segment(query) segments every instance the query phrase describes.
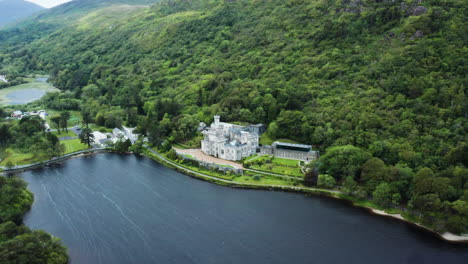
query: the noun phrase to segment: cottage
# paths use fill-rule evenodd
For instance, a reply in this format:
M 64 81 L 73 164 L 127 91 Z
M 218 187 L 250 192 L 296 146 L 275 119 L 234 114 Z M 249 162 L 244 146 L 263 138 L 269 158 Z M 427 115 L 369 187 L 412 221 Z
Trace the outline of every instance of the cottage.
M 12 118 L 21 119 L 23 117 L 23 113 L 21 111 L 17 110 L 18 111 L 14 111 L 11 115 Z
M 228 160 L 239 160 L 242 158 L 255 154 L 258 146 L 259 138 L 258 134 L 255 132 L 250 132 L 247 127 L 228 123 L 220 122 L 220 116 L 214 116 L 214 123 L 212 123 L 210 127 L 203 129 L 204 138 L 201 142 L 202 150 L 205 154 Z

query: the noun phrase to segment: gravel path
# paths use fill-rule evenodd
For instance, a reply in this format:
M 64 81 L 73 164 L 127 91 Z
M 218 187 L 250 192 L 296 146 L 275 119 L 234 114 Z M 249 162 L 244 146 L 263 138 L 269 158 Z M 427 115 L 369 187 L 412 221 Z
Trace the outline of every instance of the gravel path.
M 184 154 L 187 154 L 192 156 L 199 160 L 214 163 L 216 164 L 229 165 L 239 169 L 244 169 L 242 165 L 242 164 L 231 161 L 226 160 L 217 158 L 205 154 L 200 150 L 202 149 L 183 149 L 173 148 L 176 152 Z

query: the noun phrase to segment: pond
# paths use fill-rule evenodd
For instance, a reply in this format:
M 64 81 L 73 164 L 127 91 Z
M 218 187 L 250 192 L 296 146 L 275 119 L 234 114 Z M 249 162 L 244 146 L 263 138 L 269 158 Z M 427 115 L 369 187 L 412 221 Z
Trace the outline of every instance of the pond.
M 32 82 L 10 87 L 2 89 L 0 89 L 0 105 L 15 105 L 26 104 L 37 100 L 44 96 L 48 92 L 58 92 L 59 90 L 49 83 L 47 83 L 47 77 L 39 77 Z
M 68 248 L 72 263 L 381 263 L 465 263 L 468 258 L 468 247 L 445 242 L 424 231 L 396 220 L 370 214 L 364 210 L 352 207 L 340 201 L 300 194 L 226 188 L 188 177 L 146 158 L 108 153 L 72 159 L 52 167 L 25 172 L 20 175 L 29 183 L 28 188 L 35 194 L 35 201 L 31 210 L 25 217 L 25 224 L 34 229 L 43 229 L 60 238 Z

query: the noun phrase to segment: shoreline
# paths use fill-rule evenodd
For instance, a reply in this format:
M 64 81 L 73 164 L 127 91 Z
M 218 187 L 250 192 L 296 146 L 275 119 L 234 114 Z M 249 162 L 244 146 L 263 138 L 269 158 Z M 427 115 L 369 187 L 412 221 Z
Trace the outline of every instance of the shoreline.
M 390 214 L 380 210 L 371 207 L 359 205 L 353 201 L 339 196 L 340 192 L 336 191 L 316 188 L 281 185 L 265 185 L 261 184 L 237 182 L 200 173 L 178 165 L 168 160 L 161 156 L 151 155 L 144 153 L 143 156 L 159 163 L 162 165 L 181 173 L 192 178 L 215 184 L 226 187 L 242 189 L 292 192 L 296 193 L 309 194 L 335 199 L 350 203 L 353 207 L 366 209 L 369 213 L 395 219 L 407 223 L 431 233 L 443 240 L 450 243 L 468 243 L 468 236 L 461 236 L 448 232 L 440 233 L 430 228 L 418 223 L 406 219 L 400 214 Z M 24 165 L 24 167 L 1 171 L 0 174 L 7 174 L 45 167 L 45 166 L 77 157 L 102 153 L 110 153 L 112 150 L 102 148 L 100 149 L 94 149 L 72 153 L 53 159 L 38 163 L 28 165 Z
M 111 152 L 111 150 L 104 148 L 92 148 L 94 149 L 90 149 L 82 150 L 70 153 L 64 155 L 40 162 L 23 165 L 16 166 L 13 168 L 0 167 L 1 171 L 0 170 L 0 175 L 3 174 L 9 174 L 18 172 L 22 172 L 28 170 L 45 167 L 45 166 L 67 160 L 76 157 L 106 152 Z

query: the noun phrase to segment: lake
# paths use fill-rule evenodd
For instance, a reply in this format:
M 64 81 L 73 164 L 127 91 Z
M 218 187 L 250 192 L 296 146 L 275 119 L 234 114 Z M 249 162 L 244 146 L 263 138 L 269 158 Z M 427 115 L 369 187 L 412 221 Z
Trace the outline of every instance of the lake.
M 191 178 L 161 165 L 149 159 L 108 153 L 71 159 L 55 166 L 25 172 L 20 175 L 29 183 L 28 188 L 35 194 L 35 201 L 31 210 L 24 219 L 26 225 L 34 229 L 43 229 L 55 236 L 60 237 L 68 248 L 72 263 L 284 263 L 465 263 L 468 258 L 468 246 L 447 243 L 428 233 L 403 222 L 370 214 L 366 211 L 333 199 L 290 193 L 235 189 L 223 187 Z
M 15 105 L 26 104 L 37 100 L 44 96 L 48 92 L 58 92 L 59 90 L 49 83 L 47 83 L 47 77 L 40 77 L 35 79 L 31 82 L 2 89 L 0 89 L 0 105 Z

